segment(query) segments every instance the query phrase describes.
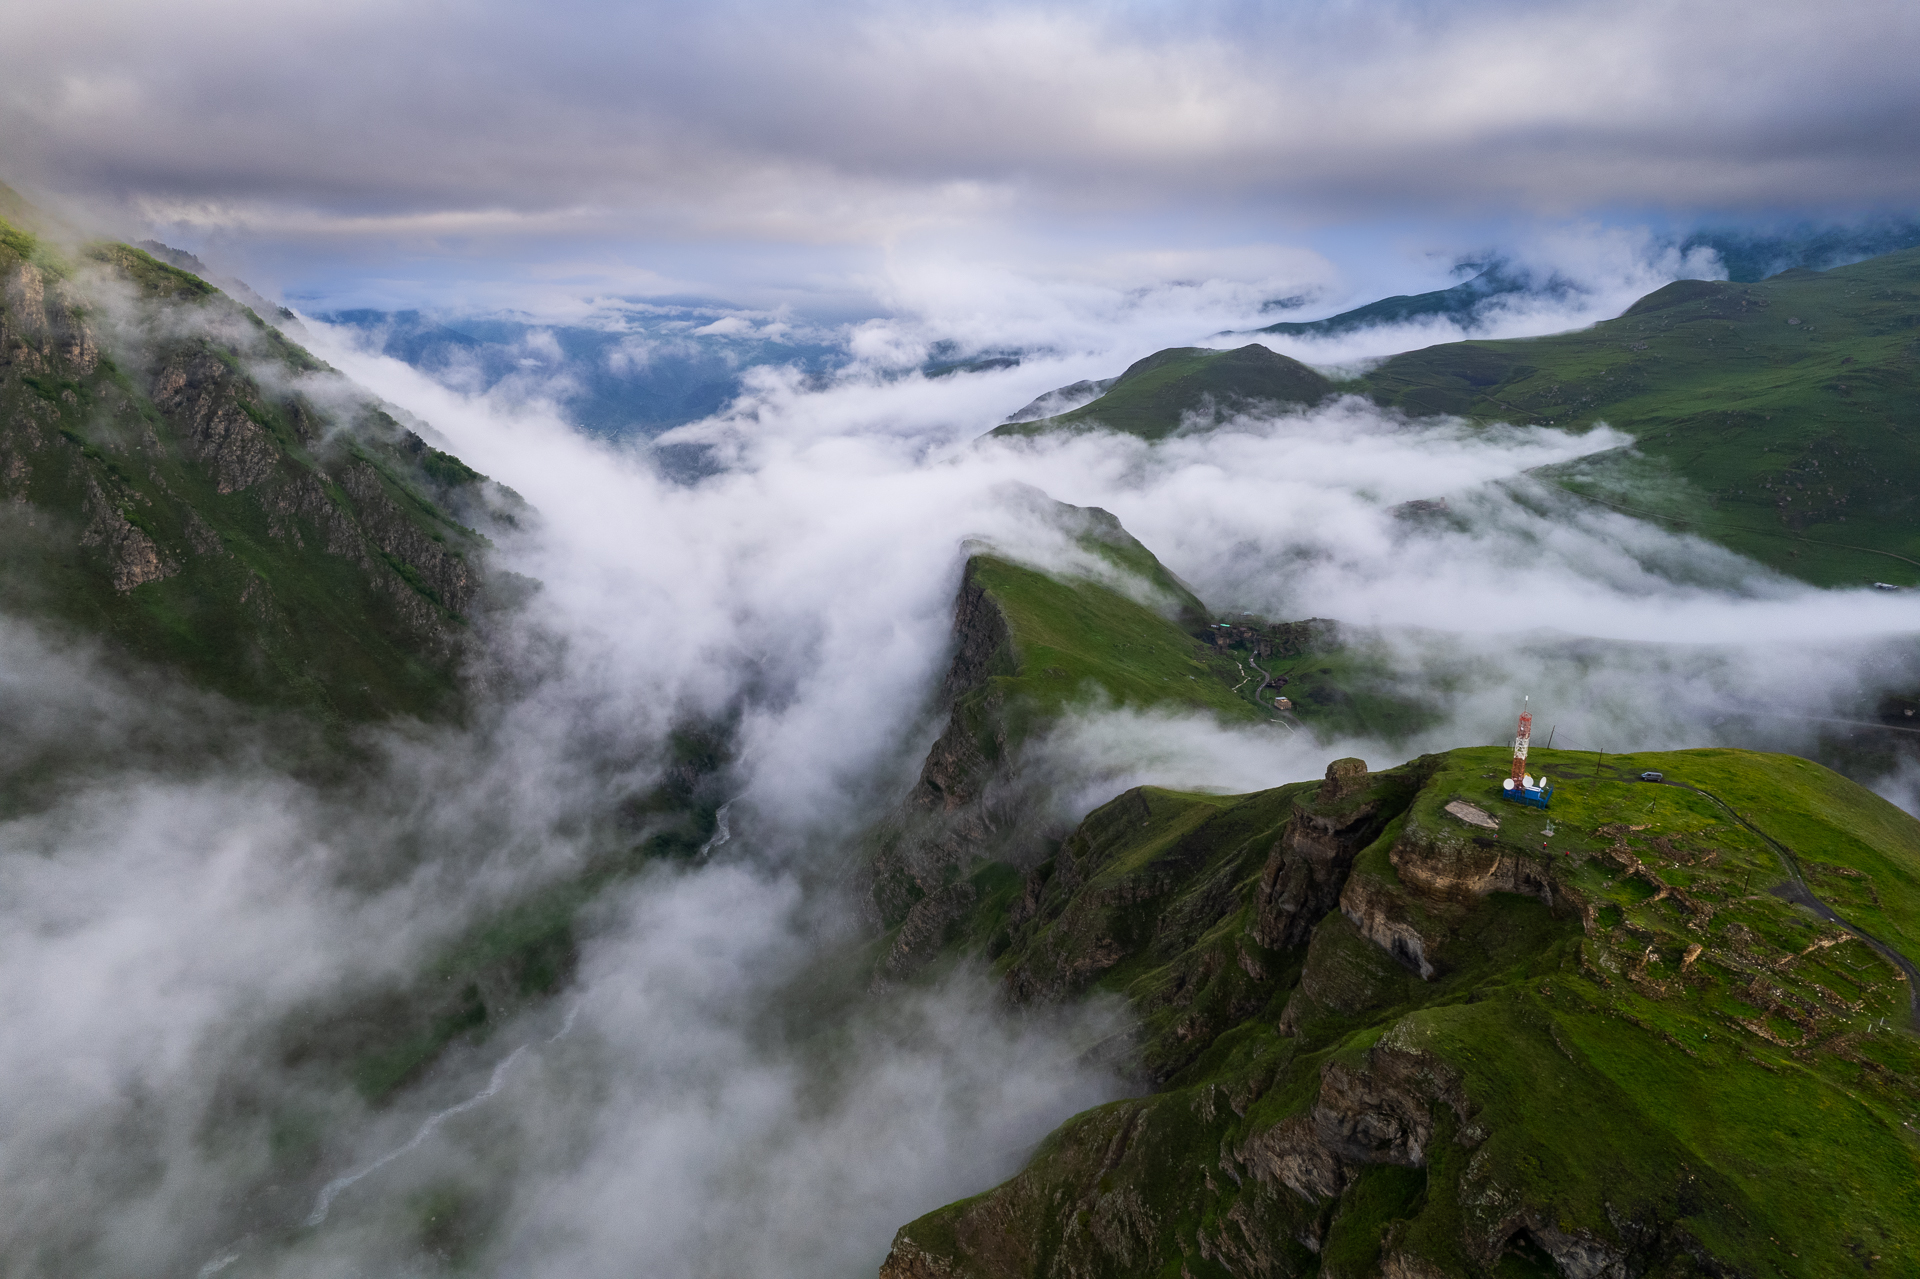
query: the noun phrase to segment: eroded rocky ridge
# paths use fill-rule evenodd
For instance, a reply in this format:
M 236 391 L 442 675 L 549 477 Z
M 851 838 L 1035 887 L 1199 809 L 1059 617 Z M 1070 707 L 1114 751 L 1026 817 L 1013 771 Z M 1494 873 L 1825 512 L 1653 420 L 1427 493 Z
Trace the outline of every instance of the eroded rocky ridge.
M 967 561 L 953 611 L 954 655 L 939 692 L 946 719 L 941 733 L 928 752 L 916 782 L 882 830 L 872 870 L 871 903 L 878 921 L 898 929 L 878 971 L 883 980 L 906 976 L 939 951 L 953 926 L 974 903 L 978 893 L 956 871 L 987 856 L 1018 811 L 1000 764 L 1010 749 L 1001 693 L 990 685 L 992 676 L 1014 674 L 1017 664 L 1007 619 L 978 577 L 976 560 Z
M 1793 1070 L 1826 1070 L 1849 1097 L 1873 1078 L 1898 1095 L 1893 1065 L 1859 1066 L 1857 1022 L 1870 1002 L 1904 1008 L 1901 976 L 1865 949 L 1787 997 L 1772 978 L 1827 952 L 1792 936 L 1804 923 L 1765 892 L 1739 899 L 1764 925 L 1722 923 L 1744 851 L 1703 849 L 1655 830 L 1667 877 L 1622 850 L 1625 837 L 1651 828 L 1594 820 L 1592 830 L 1540 839 L 1553 817 L 1492 802 L 1491 827 L 1463 805 L 1486 804 L 1491 751 L 1460 751 L 1373 773 L 1357 760 L 1335 761 L 1322 780 L 1234 798 L 1133 789 L 1092 813 L 1047 862 L 970 902 L 959 933 L 979 940 L 1010 1001 L 1034 1005 L 1106 991 L 1124 997 L 1137 1018 L 1131 1038 L 1095 1049 L 1127 1072 L 1143 1094 L 1083 1113 L 1056 1131 L 1012 1180 L 903 1227 L 881 1272 L 883 1278 L 1137 1275 L 1404 1276 L 1560 1275 L 1589 1279 L 1753 1273 L 1753 1257 L 1779 1258 L 1783 1274 L 1835 1273 L 1796 1265 L 1791 1252 L 1868 1262 L 1915 1249 L 1887 1195 L 1915 1198 L 1890 1182 L 1823 1224 L 1801 1223 L 1802 1250 L 1775 1246 L 1799 1200 L 1770 1198 L 1772 1180 L 1735 1151 L 1733 1111 L 1703 1130 L 1670 1111 L 1672 1089 L 1705 1104 L 1735 1079 L 1759 1095 Z M 1790 1042 L 1758 1017 L 1696 1025 L 1693 1045 L 1664 1025 L 1660 1001 L 1713 1000 L 1715 991 L 1777 1009 L 1820 1001 L 1833 1021 L 1809 1025 L 1792 1069 L 1753 1055 Z M 1902 1143 L 1895 1137 L 1874 1153 L 1830 1153 L 1865 1179 Z M 1726 878 L 1683 885 L 1671 867 L 1731 864 Z M 1647 811 L 1630 773 L 1609 782 L 1616 804 Z M 1740 1027 L 1740 1044 L 1717 1048 L 1725 1026 Z M 1894 1042 L 1887 1063 L 1920 1058 Z M 1727 976 L 1702 970 L 1716 952 Z
M 981 898 L 975 872 L 995 864 L 1024 869 L 1039 861 L 1068 831 L 1047 809 L 1045 780 L 1023 764 L 1025 748 L 1072 705 L 1097 699 L 1219 711 L 1221 702 L 1242 715 L 1253 712 L 1196 659 L 1206 651 L 1196 635 L 1207 627 L 1202 605 L 1105 511 L 1059 504 L 1034 491 L 1035 511 L 1078 543 L 1092 575 L 1068 581 L 984 552 L 965 562 L 953 610 L 953 654 L 937 700 L 944 722 L 908 794 L 876 831 L 869 902 L 872 919 L 891 934 L 875 973 L 880 983 L 906 978 L 937 956 Z M 1152 684 L 1104 678 L 1127 659 L 1151 651 L 1154 662 L 1179 664 L 1179 678 Z M 1084 627 L 1089 606 L 1121 615 L 1135 646 L 1127 651 Z M 1078 675 L 1033 656 L 1031 649 L 1089 641 L 1071 657 Z M 1024 592 L 1014 615 L 998 591 Z M 1213 706 L 1195 696 L 1203 686 L 1213 695 Z
M 59 251 L 9 226 L 0 249 L 0 521 L 6 528 L 0 588 L 14 610 L 112 637 L 128 652 L 174 666 L 198 681 L 249 702 L 308 707 L 349 718 L 445 713 L 455 695 L 456 671 L 482 580 L 477 564 L 486 540 L 447 511 L 456 499 L 472 519 L 479 489 L 497 488 L 425 442 L 249 311 L 198 279 L 121 244 Z M 502 511 L 518 501 L 498 489 Z

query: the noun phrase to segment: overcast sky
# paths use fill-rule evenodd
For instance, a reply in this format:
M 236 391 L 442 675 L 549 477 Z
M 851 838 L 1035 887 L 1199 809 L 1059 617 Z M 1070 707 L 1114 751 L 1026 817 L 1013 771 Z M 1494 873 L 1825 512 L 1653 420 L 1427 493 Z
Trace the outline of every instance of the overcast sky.
M 201 246 L 223 246 L 274 288 L 395 300 L 464 279 L 476 290 L 760 293 L 758 300 L 870 297 L 897 255 L 952 255 L 1090 276 L 1418 274 L 1423 257 L 1532 224 L 1837 216 L 1920 205 L 1920 7 L 1907 0 L 1682 0 L 1149 4 L 710 3 L 705 5 L 562 3 L 181 0 L 168 6 L 82 2 L 17 6 L 0 47 L 0 177 Z

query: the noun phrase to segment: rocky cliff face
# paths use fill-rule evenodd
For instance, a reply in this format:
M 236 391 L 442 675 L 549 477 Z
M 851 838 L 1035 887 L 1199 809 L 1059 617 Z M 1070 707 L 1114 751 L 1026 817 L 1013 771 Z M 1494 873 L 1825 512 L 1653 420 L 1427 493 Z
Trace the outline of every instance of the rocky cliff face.
M 346 718 L 443 713 L 452 705 L 456 669 L 481 581 L 476 562 L 486 541 L 446 512 L 449 490 L 487 483 L 423 442 L 277 332 L 204 282 L 123 245 L 100 245 L 65 256 L 16 228 L 0 227 L 0 512 L 9 546 L 0 556 L 0 590 L 8 607 L 82 630 L 107 633 L 133 655 L 162 662 L 246 702 L 309 707 Z
M 1819 923 L 1742 884 L 1774 856 L 1711 811 L 1674 810 L 1656 830 L 1635 768 L 1687 766 L 1680 756 L 1622 762 L 1623 772 L 1564 787 L 1551 816 L 1489 799 L 1493 749 L 1426 757 L 1377 774 L 1355 760 L 1335 761 L 1322 781 L 1230 799 L 1139 788 L 1098 809 L 1013 891 L 981 892 L 954 908 L 1016 1003 L 1064 1000 L 1101 990 L 1124 996 L 1139 1019 L 1129 1043 L 1110 1046 L 1147 1091 L 1069 1120 L 1008 1183 L 904 1226 L 881 1272 L 883 1279 L 1138 1274 L 1459 1277 L 1530 1274 L 1616 1279 L 1654 1275 L 1878 1273 L 1892 1256 L 1919 1260 L 1920 1157 L 1869 1114 L 1896 1114 L 1920 1073 L 1920 1047 L 1898 1039 L 1861 1053 L 1862 1016 L 1901 1014 L 1907 993 L 1897 968 L 1861 946 L 1853 963 L 1786 978 L 1831 946 L 1794 935 Z M 1776 1141 L 1793 1106 L 1820 1106 L 1821 1124 L 1862 1116 L 1813 1163 Z M 1765 1150 L 1826 1186 L 1833 1212 L 1779 1186 Z M 1766 779 L 1813 766 L 1732 752 L 1760 777 L 1758 795 L 1784 793 Z M 1631 837 L 1658 841 L 1659 869 L 1625 848 Z M 1802 1029 L 1768 1025 L 1796 1009 Z
M 1289 966 L 1285 954 L 1305 944 L 1315 926 L 1337 902 L 1352 862 L 1406 801 L 1402 777 L 1372 778 L 1360 760 L 1336 760 L 1319 786 L 1291 787 L 1223 815 L 1146 787 L 1127 792 L 1088 817 L 1049 860 L 1027 875 L 1022 897 L 1008 911 L 1002 981 L 1009 998 L 1018 1003 L 1057 1001 L 1079 995 L 1125 962 L 1158 961 L 1153 978 L 1133 993 L 1148 1022 L 1133 1066 L 1145 1082 L 1161 1084 L 1184 1068 L 1220 1034 L 1272 1001 Z M 1137 860 L 1139 843 L 1158 834 L 1166 848 L 1144 862 Z M 1214 944 L 1195 947 L 1192 939 L 1212 936 Z
M 1284 950 L 1304 945 L 1316 925 L 1339 900 L 1356 854 L 1374 840 L 1391 816 L 1391 796 L 1372 793 L 1364 761 L 1349 758 L 1332 762 L 1318 791 L 1295 800 L 1295 810 L 1285 833 L 1263 868 L 1257 900 L 1255 937 L 1269 949 Z
M 1067 832 L 1049 812 L 1045 780 L 1020 764 L 1029 743 L 1044 737 L 1061 718 L 1091 704 L 1161 707 L 1243 720 L 1268 719 L 1272 713 L 1237 691 L 1249 678 L 1234 658 L 1220 656 L 1203 636 L 1209 629 L 1203 605 L 1107 512 L 1057 503 L 1034 491 L 1034 512 L 1070 539 L 1079 562 L 1071 572 L 1050 573 L 989 554 L 975 554 L 965 565 L 954 609 L 953 656 L 939 696 L 945 722 L 906 798 L 875 833 L 870 906 L 874 921 L 891 933 L 875 978 L 884 983 L 909 976 L 942 952 L 981 899 L 982 879 L 1023 872 L 1044 858 Z
M 1017 665 L 1007 621 L 999 606 L 978 579 L 975 560 L 965 567 L 954 609 L 954 655 L 939 693 L 947 717 L 942 733 L 928 752 L 916 783 L 884 829 L 872 872 L 871 902 L 879 921 L 901 928 L 881 965 L 883 978 L 904 977 L 936 953 L 975 896 L 970 886 L 954 878 L 959 869 L 981 859 L 994 847 L 1014 809 L 998 770 L 1009 746 L 1001 699 L 988 683 L 994 675 L 1013 675 Z

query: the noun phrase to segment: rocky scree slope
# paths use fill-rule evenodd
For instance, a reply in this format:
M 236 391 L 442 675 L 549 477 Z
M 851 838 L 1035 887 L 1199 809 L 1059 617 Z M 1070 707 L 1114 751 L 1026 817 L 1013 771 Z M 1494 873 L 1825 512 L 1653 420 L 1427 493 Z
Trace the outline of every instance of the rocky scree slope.
M 309 709 L 336 721 L 450 713 L 457 706 L 456 675 L 470 614 L 481 599 L 480 555 L 487 543 L 467 522 L 512 517 L 519 500 L 414 434 L 249 310 L 199 279 L 124 244 L 95 244 L 69 253 L 9 222 L 0 222 L 0 587 L 6 609 L 114 640 L 121 651 L 180 670 L 194 682 L 249 704 Z
M 1792 902 L 1796 874 L 1852 922 L 1905 949 L 1920 943 L 1920 822 L 1807 760 L 1720 749 L 1609 757 L 1536 751 L 1559 791 L 1547 814 L 1498 800 L 1507 751 L 1479 747 L 1423 757 L 1382 773 L 1337 760 L 1323 779 L 1240 797 L 1131 790 L 1090 815 L 1049 860 L 975 903 L 948 946 L 991 966 L 1016 1004 L 1119 994 L 1140 1027 L 1125 1056 L 1147 1093 L 1078 1115 L 1052 1134 L 1013 1180 L 903 1226 L 881 1273 L 886 1279 L 962 1276 L 1431 1276 L 1870 1275 L 1920 1270 L 1920 1065 L 1903 972 L 1855 934 Z M 1702 790 L 1637 781 L 1650 768 Z

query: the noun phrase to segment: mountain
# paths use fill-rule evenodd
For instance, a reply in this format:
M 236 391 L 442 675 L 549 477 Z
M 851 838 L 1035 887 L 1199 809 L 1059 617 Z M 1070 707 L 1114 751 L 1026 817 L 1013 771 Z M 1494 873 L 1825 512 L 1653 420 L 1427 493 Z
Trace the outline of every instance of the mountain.
M 1912 479 L 1920 470 L 1915 389 L 1920 388 L 1920 250 L 1907 250 L 1823 272 L 1795 269 L 1755 284 L 1680 280 L 1638 301 L 1620 317 L 1580 331 L 1536 339 L 1450 343 L 1392 357 L 1353 387 L 1406 412 L 1581 429 L 1602 421 L 1633 436 L 1637 453 L 1573 467 L 1555 477 L 1572 490 L 1640 513 L 1661 516 L 1789 574 L 1823 585 L 1920 584 L 1920 528 Z
M 1235 413 L 1277 404 L 1314 405 L 1334 392 L 1334 383 L 1308 366 L 1256 343 L 1223 352 L 1206 348 L 1174 348 L 1155 353 L 1129 366 L 1103 394 L 1078 408 L 1048 418 L 1005 423 L 990 433 L 997 436 L 1031 435 L 1060 430 L 1105 428 L 1158 440 L 1189 424 L 1210 425 Z M 1072 387 L 1051 394 L 1065 399 Z
M 1458 285 L 1417 295 L 1397 295 L 1315 321 L 1274 323 L 1251 332 L 1295 337 L 1332 337 L 1374 327 L 1436 317 L 1452 319 L 1470 331 L 1488 299 L 1524 293 L 1559 295 L 1567 291 L 1565 284 L 1551 284 L 1545 288 L 1536 288 L 1528 274 L 1513 272 L 1506 264 L 1495 262 Z
M 274 715 L 284 738 L 314 724 L 338 729 L 403 716 L 457 722 L 470 707 L 469 684 L 495 670 L 474 623 L 524 597 L 532 584 L 486 568 L 489 541 L 476 527 L 509 530 L 532 514 L 517 496 L 436 447 L 237 300 L 175 263 L 126 244 L 69 241 L 0 187 L 0 601 L 0 606 L 82 644 L 102 640 L 119 661 Z M 692 857 L 715 833 L 731 725 L 683 723 L 666 746 L 661 779 L 592 819 L 605 830 L 601 847 L 566 873 L 482 913 L 420 967 L 294 1010 L 273 1033 L 275 1061 L 350 1083 L 368 1103 L 381 1103 L 418 1078 L 452 1045 L 479 1041 L 505 1018 L 561 988 L 576 961 L 575 918 L 588 901 L 651 863 Z M 0 783 L 0 816 L 32 806 L 47 772 L 85 772 L 88 760 L 9 759 Z M 318 1142 L 278 1147 L 260 1204 L 317 1175 Z M 301 761 L 318 783 L 354 784 L 350 739 L 331 733 Z
M 1017 424 L 1057 416 L 1078 408 L 1105 394 L 1119 379 L 1113 378 L 1079 381 L 1043 394 L 1002 420 L 1006 424 Z
M 904 978 L 931 963 L 951 931 L 985 897 L 1008 892 L 1010 866 L 1029 864 L 1042 846 L 1066 833 L 1053 827 L 1047 778 L 1028 752 L 1076 710 L 1109 708 L 1205 715 L 1226 723 L 1267 724 L 1278 733 L 1308 732 L 1324 738 L 1365 733 L 1392 740 L 1431 722 L 1428 709 L 1391 694 L 1383 667 L 1363 646 L 1348 645 L 1338 624 L 1327 621 L 1209 623 L 1204 606 L 1108 513 L 1035 498 L 1087 554 L 1079 573 L 1049 572 L 982 550 L 965 564 L 954 612 L 954 655 L 939 696 L 946 723 L 908 796 L 875 831 L 870 874 L 870 913 L 882 929 L 876 975 L 883 982 Z M 1272 700 L 1283 688 L 1291 706 L 1283 714 Z
M 1239 796 L 1133 788 L 1065 830 L 1048 823 L 1037 742 L 1075 708 L 1105 705 L 1271 720 L 1266 680 L 1283 671 L 1342 672 L 1323 702 L 1288 683 L 1303 727 L 1386 736 L 1420 722 L 1420 707 L 1395 703 L 1333 623 L 1205 623 L 1197 601 L 1105 513 L 1060 506 L 1056 518 L 1131 579 L 1043 572 L 985 552 L 970 559 L 955 610 L 956 654 L 942 693 L 948 724 L 872 856 L 873 984 L 931 982 L 956 965 L 987 969 L 1011 1005 L 1031 1010 L 1101 998 L 1125 1001 L 1137 1030 L 1090 1050 L 1132 1077 L 1137 1095 L 1075 1116 L 1046 1138 L 1016 1176 L 901 1227 L 881 1279 L 988 1279 L 1071 1274 L 1236 1276 L 1803 1275 L 1902 1273 L 1920 1262 L 1920 1153 L 1907 1132 L 1920 1082 L 1920 941 L 1920 823 L 1848 780 L 1804 759 L 1725 748 L 1612 756 L 1535 749 L 1530 762 L 1555 782 L 1549 812 L 1502 802 L 1508 748 L 1461 747 L 1380 771 L 1338 759 L 1321 779 Z
M 1769 232 L 1706 227 L 1687 236 L 1676 246 L 1684 254 L 1700 248 L 1712 249 L 1726 268 L 1729 281 L 1751 284 L 1795 268 L 1821 270 L 1920 246 L 1920 222 L 1910 218 L 1883 218 L 1850 225 L 1803 224 Z
M 252 705 L 303 709 L 335 721 L 453 714 L 458 704 L 458 673 L 473 611 L 483 600 L 485 539 L 471 524 L 511 516 L 519 499 L 426 442 L 274 328 L 203 280 L 125 244 L 91 243 L 73 249 L 28 228 L 35 216 L 13 196 L 0 230 L 0 521 L 0 596 L 8 610 L 112 641 L 120 652 L 174 669 L 199 685 Z
M 418 311 L 341 310 L 316 318 L 358 330 L 378 351 L 452 383 L 478 391 L 503 387 L 555 400 L 586 431 L 612 438 L 649 437 L 713 414 L 740 393 L 746 370 L 768 364 L 794 364 L 816 372 L 838 363 L 845 354 L 835 345 L 738 318 L 732 311 L 712 304 L 634 304 L 606 327 L 542 324 L 500 317 L 432 317 Z
M 1227 352 L 1175 347 L 1135 363 L 1104 396 L 1067 414 L 995 428 L 995 436 L 1102 426 L 1156 440 L 1180 428 L 1217 425 L 1225 407 L 1268 401 L 1310 404 L 1337 392 L 1360 394 L 1399 412 L 1582 430 L 1603 422 L 1634 437 L 1634 447 L 1542 475 L 1576 494 L 1690 530 L 1789 575 L 1820 585 L 1920 584 L 1920 525 L 1911 478 L 1920 473 L 1920 397 L 1920 248 L 1823 271 L 1796 268 L 1757 283 L 1681 280 L 1640 299 L 1620 317 L 1574 332 L 1539 338 L 1453 342 L 1395 355 L 1355 381 L 1333 384 L 1307 367 L 1255 346 Z
M 1920 246 L 1920 221 L 1888 219 L 1849 226 L 1801 225 L 1773 233 L 1709 228 L 1693 232 L 1671 246 L 1684 258 L 1704 249 L 1713 251 L 1732 282 L 1753 283 L 1794 268 L 1823 269 Z M 1247 332 L 1297 337 L 1335 337 L 1370 328 L 1430 318 L 1450 319 L 1469 333 L 1481 324 L 1484 312 L 1492 300 L 1519 295 L 1566 298 L 1579 287 L 1557 274 L 1537 283 L 1532 273 L 1498 257 L 1488 264 L 1463 263 L 1461 269 L 1474 269 L 1474 276 L 1446 289 L 1386 298 L 1319 320 L 1277 323 Z
M 1047 859 L 975 899 L 947 931 L 954 960 L 989 964 L 1010 1001 L 1031 1007 L 1101 995 L 1125 999 L 1139 1021 L 1137 1040 L 1107 1048 L 1131 1066 L 1145 1092 L 1074 1117 L 1046 1139 L 1016 1177 L 902 1227 L 882 1279 L 1114 1274 L 1221 1276 L 1808 1275 L 1906 1273 L 1920 1267 L 1920 1153 L 1910 1133 L 1920 1058 L 1913 1027 L 1920 934 L 1920 822 L 1807 760 L 1720 749 L 1609 757 L 1534 751 L 1556 788 L 1550 813 L 1500 802 L 1508 750 L 1470 747 L 1373 773 L 1358 759 L 1335 760 L 1324 779 L 1238 797 L 1132 789 L 1091 814 Z

